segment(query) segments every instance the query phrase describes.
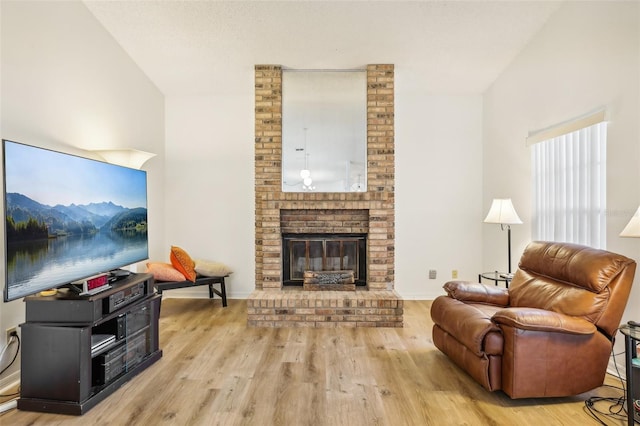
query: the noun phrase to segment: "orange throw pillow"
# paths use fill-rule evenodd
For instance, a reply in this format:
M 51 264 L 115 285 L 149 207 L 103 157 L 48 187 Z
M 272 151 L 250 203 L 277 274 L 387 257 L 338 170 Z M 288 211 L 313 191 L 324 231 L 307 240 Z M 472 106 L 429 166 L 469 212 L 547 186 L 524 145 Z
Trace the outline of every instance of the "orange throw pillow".
M 153 274 L 155 281 L 164 281 L 175 282 L 184 281 L 185 279 L 184 275 L 170 264 L 161 262 L 147 262 L 147 272 Z
M 171 246 L 170 259 L 172 265 L 185 276 L 186 279 L 190 281 L 195 282 L 196 278 L 196 272 L 194 268 L 195 264 L 194 262 L 187 252 L 181 248 L 176 246 Z

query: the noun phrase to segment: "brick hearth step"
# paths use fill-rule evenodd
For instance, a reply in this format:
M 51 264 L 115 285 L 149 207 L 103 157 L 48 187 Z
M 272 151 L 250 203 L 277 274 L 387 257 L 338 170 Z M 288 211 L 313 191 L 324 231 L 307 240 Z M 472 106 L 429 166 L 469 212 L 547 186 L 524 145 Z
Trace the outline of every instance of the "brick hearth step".
M 255 290 L 247 300 L 248 318 L 248 325 L 252 327 L 403 327 L 403 299 L 393 290 L 372 291 L 368 290 L 357 290 L 352 292 L 332 291 L 277 290 Z

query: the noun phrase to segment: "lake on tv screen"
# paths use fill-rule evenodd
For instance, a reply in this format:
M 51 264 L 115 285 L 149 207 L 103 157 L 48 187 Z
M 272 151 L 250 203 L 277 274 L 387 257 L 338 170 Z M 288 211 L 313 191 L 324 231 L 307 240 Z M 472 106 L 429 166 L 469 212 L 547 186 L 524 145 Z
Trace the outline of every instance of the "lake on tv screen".
M 20 297 L 41 290 L 57 286 L 92 275 L 110 270 L 146 259 L 148 254 L 147 232 L 143 231 L 105 231 L 90 235 L 72 235 L 33 241 L 7 244 L 7 283 L 9 287 L 9 297 Z

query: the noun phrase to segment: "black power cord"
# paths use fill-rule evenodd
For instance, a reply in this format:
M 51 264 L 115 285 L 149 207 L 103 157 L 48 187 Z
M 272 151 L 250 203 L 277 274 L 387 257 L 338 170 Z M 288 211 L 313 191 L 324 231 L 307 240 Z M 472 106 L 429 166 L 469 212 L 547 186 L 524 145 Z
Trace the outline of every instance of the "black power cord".
M 0 371 L 0 376 L 5 372 L 13 365 L 16 360 L 20 350 L 21 342 L 19 336 L 15 330 L 10 335 L 10 339 L 15 337 L 18 345 L 12 360 L 5 368 Z M 14 399 L 20 395 L 20 391 L 14 393 L 8 394 L 0 394 L 0 397 L 5 398 L 10 398 L 10 400 Z M 7 348 L 11 345 L 8 341 Z
M 1 375 L 7 371 L 13 364 L 16 360 L 20 349 L 21 342 L 19 337 L 16 331 L 13 331 L 10 336 L 15 337 L 18 343 L 18 346 L 16 350 L 13 358 L 9 364 L 3 369 L 0 371 L 0 375 Z
M 622 396 L 618 397 L 598 397 L 596 396 L 588 398 L 585 402 L 585 409 L 592 418 L 602 425 L 607 426 L 609 425 L 600 416 L 605 416 L 610 418 L 618 424 L 619 424 L 620 420 L 625 421 L 627 420 L 629 414 L 626 408 L 626 390 L 625 381 L 620 373 L 616 359 L 616 356 L 624 353 L 615 354 L 612 347 L 612 356 L 617 375 L 616 377 L 620 380 L 621 387 L 609 385 L 603 385 L 602 387 L 614 389 L 622 392 Z M 602 406 L 606 404 L 607 402 L 609 405 L 606 411 L 599 409 L 596 405 Z
M 607 426 L 608 424 L 600 417 L 603 416 L 609 417 L 617 421 L 618 425 L 620 420 L 624 421 L 627 419 L 626 402 L 626 398 L 622 396 L 620 397 L 591 397 L 585 401 L 585 409 L 599 424 Z M 618 390 L 623 390 L 617 386 L 603 385 L 603 386 Z M 598 408 L 604 404 L 606 411 L 600 408 Z

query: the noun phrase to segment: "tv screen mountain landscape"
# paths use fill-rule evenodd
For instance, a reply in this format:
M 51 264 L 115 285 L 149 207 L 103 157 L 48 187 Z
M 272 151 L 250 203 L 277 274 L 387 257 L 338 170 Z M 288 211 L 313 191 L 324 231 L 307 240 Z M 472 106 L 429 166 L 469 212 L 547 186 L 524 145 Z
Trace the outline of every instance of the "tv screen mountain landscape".
M 16 299 L 140 261 L 148 258 L 146 172 L 4 140 L 3 144 L 4 152 L 4 167 L 6 278 L 5 301 Z

